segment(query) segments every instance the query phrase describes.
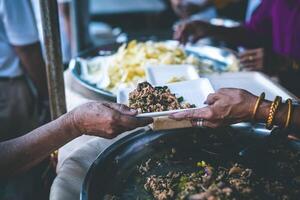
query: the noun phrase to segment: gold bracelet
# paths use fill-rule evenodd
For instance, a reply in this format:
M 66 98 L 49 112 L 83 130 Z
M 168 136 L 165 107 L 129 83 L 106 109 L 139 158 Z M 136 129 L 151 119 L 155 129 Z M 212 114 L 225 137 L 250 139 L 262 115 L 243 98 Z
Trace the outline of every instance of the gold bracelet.
M 255 116 L 257 112 L 258 108 L 260 104 L 265 98 L 265 93 L 263 92 L 264 93 L 260 93 L 262 94 L 258 97 L 253 110 L 252 117 L 252 121 L 256 120 L 255 119 Z
M 287 99 L 286 103 L 288 104 L 288 110 L 287 117 L 285 125 L 285 128 L 288 128 L 291 122 L 292 108 L 292 100 L 291 99 Z
M 277 95 L 275 99 L 272 103 L 270 108 L 268 117 L 266 125 L 266 128 L 270 130 L 273 128 L 273 124 L 276 113 L 280 104 L 281 104 L 282 98 L 278 96 Z

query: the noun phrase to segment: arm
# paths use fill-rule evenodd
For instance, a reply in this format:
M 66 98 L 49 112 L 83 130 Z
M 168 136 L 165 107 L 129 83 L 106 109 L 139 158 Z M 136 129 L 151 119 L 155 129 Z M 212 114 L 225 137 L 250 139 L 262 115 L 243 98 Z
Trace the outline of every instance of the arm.
M 37 87 L 39 95 L 43 100 L 47 100 L 48 98 L 47 81 L 45 64 L 43 58 L 40 44 L 39 42 L 35 42 L 35 43 L 27 45 L 21 46 L 14 46 L 14 48 L 21 61 L 22 65 L 24 69 L 28 74 L 35 85 Z
M 29 75 L 33 81 L 38 90 L 40 96 L 45 99 L 48 97 L 47 92 L 47 84 L 46 79 L 45 66 L 42 55 L 37 28 L 33 11 L 31 7 L 30 1 L 26 0 L 19 0 L 17 4 L 15 1 L 7 0 L 2 1 L 3 13 L 1 13 L 2 22 L 9 42 L 14 48 L 16 53 L 20 59 L 21 65 Z
M 1 161 L 0 166 L 0 177 L 8 177 L 17 173 L 25 171 L 41 161 L 48 156 L 52 152 L 71 140 L 75 138 L 79 135 L 75 128 L 71 126 L 67 115 L 65 115 L 56 120 L 49 123 L 41 127 L 36 129 L 29 133 L 21 137 L 0 143 L 0 157 Z
M 269 113 L 269 109 L 271 105 L 271 102 L 267 101 L 263 101 L 261 105 L 259 107 L 256 120 L 258 121 L 256 122 L 265 122 L 267 118 Z M 279 126 L 284 126 L 286 119 L 288 110 L 288 106 L 286 104 L 282 104 L 279 108 L 279 109 L 275 116 L 275 124 Z M 293 111 L 292 116 L 291 127 L 294 127 L 300 130 L 300 107 L 297 106 L 296 108 L 295 105 Z M 299 138 L 300 136 L 300 132 L 299 132 L 297 133 L 296 133 Z
M 118 104 L 101 103 L 93 102 L 81 106 L 53 121 L 21 137 L 0 143 L 0 178 L 6 178 L 17 173 L 23 172 L 30 168 L 45 158 L 52 152 L 68 142 L 84 133 L 91 135 L 107 138 L 112 138 L 126 131 L 139 127 L 144 126 L 152 122 L 152 119 L 147 119 L 135 118 L 136 113 L 138 112 L 130 110 L 128 107 Z
M 244 25 L 237 27 L 229 28 L 221 26 L 212 25 L 206 22 L 202 21 L 195 21 L 185 22 L 178 26 L 174 34 L 174 38 L 179 40 L 180 42 L 185 43 L 191 39 L 191 42 L 195 42 L 199 39 L 206 37 L 211 37 L 231 43 L 239 45 L 244 45 L 249 47 L 266 46 L 273 46 L 270 44 L 272 41 L 272 37 L 270 37 L 272 34 L 272 16 L 271 12 L 273 3 L 271 0 L 264 0 L 260 6 L 256 11 L 252 17 L 250 22 Z
M 223 26 L 220 26 L 212 25 L 206 22 L 202 21 L 191 21 L 189 22 L 185 22 L 177 26 L 174 33 L 174 39 L 178 40 L 182 43 L 193 42 L 195 42 L 200 39 L 206 37 L 211 37 L 224 41 L 235 44 L 239 44 L 239 45 L 243 44 L 246 46 L 254 46 L 258 45 L 259 41 L 254 39 L 253 40 L 253 35 L 251 35 L 247 29 L 243 26 L 236 27 L 232 28 L 228 28 Z

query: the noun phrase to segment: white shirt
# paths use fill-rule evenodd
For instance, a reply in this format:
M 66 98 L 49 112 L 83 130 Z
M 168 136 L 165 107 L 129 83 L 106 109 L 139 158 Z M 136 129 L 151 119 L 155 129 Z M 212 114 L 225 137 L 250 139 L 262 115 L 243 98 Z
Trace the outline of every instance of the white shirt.
M 12 45 L 17 46 L 28 45 L 39 41 L 39 39 L 34 17 L 30 2 L 29 0 L 0 0 L 0 77 L 16 77 L 21 75 L 22 71 L 21 67 L 20 60 L 14 50 Z
M 64 21 L 61 13 L 59 13 L 59 21 L 60 31 L 61 43 L 63 62 L 65 63 L 69 62 L 69 61 L 71 58 L 71 53 L 70 44 L 67 33 L 66 32 Z M 43 33 L 41 17 L 39 0 L 31 0 L 32 5 L 34 12 L 37 26 L 40 40 L 42 45 L 42 49 L 45 56 L 45 51 Z M 58 3 L 71 3 L 71 0 L 57 0 Z

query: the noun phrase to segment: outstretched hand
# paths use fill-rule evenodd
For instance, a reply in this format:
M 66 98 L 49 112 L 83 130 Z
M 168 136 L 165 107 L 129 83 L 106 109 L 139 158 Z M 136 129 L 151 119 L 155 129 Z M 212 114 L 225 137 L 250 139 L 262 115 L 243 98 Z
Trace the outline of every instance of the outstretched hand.
M 105 103 L 91 102 L 78 107 L 69 113 L 69 119 L 71 119 L 72 126 L 77 130 L 78 134 L 85 134 L 103 137 L 106 138 L 113 138 L 122 133 L 126 131 L 134 129 L 138 127 L 146 126 L 148 124 L 152 123 L 152 118 L 136 118 L 137 111 L 133 110 L 126 106 L 121 104 L 111 103 Z
M 252 94 L 244 90 L 238 89 L 225 88 L 221 89 L 215 93 L 208 96 L 205 103 L 209 106 L 204 107 L 204 108 L 187 111 L 180 112 L 170 115 L 169 117 L 177 120 L 190 119 L 195 127 L 196 125 L 196 121 L 202 119 L 203 121 L 203 126 L 208 127 L 214 128 L 227 125 L 251 120 L 253 108 L 257 98 Z
M 203 21 L 197 20 L 199 21 L 191 21 L 183 22 L 178 25 L 175 27 L 175 31 L 173 37 L 174 39 L 179 41 L 179 42 L 184 44 L 188 42 L 192 42 L 193 43 L 199 40 L 200 39 L 208 36 L 211 26 L 209 23 Z

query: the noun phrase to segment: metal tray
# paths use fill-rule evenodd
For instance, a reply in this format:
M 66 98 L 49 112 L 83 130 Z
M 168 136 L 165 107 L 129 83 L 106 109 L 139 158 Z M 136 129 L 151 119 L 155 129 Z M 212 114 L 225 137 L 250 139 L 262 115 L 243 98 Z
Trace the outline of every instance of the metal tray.
M 109 100 L 116 101 L 116 94 L 99 87 L 95 84 L 93 84 L 86 80 L 82 79 L 81 74 L 82 76 L 83 59 L 89 59 L 98 56 L 102 56 L 110 54 L 116 52 L 118 48 L 121 44 L 111 44 L 113 45 L 108 45 L 86 51 L 81 53 L 78 57 L 71 60 L 69 66 L 71 70 L 72 75 L 75 80 L 86 88 L 103 96 L 109 99 Z M 223 49 L 215 47 L 209 46 L 187 46 L 186 49 L 187 54 L 191 54 L 195 55 L 200 58 L 202 62 L 209 64 L 213 66 L 214 71 L 218 72 L 222 72 L 228 70 L 227 67 L 232 65 L 232 58 L 236 58 L 233 52 L 227 49 Z
M 98 157 L 91 166 L 85 178 L 81 192 L 81 200 L 92 200 L 103 199 L 104 194 L 128 193 L 121 199 L 136 199 L 134 195 L 140 194 L 142 187 L 136 185 L 131 180 L 133 172 L 140 163 L 146 161 L 150 157 L 154 157 L 162 155 L 174 148 L 179 152 L 183 153 L 182 157 L 206 160 L 216 160 L 221 162 L 229 159 L 237 161 L 253 167 L 262 168 L 259 170 L 271 170 L 274 165 L 275 160 L 270 160 L 263 149 L 259 149 L 259 153 L 255 153 L 254 157 L 250 156 L 239 156 L 239 152 L 249 145 L 263 139 L 257 137 L 252 133 L 247 134 L 231 128 L 213 129 L 191 128 L 189 129 L 183 129 L 172 131 L 149 131 L 141 130 L 133 133 L 119 140 L 110 146 L 103 152 Z M 129 185 L 133 185 L 127 190 L 123 189 Z M 222 145 L 211 145 L 220 143 L 221 141 Z M 261 133 L 256 134 L 261 136 Z M 267 148 L 265 144 L 263 147 Z

